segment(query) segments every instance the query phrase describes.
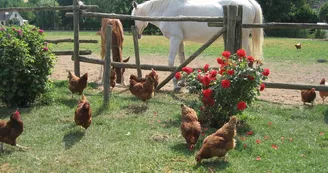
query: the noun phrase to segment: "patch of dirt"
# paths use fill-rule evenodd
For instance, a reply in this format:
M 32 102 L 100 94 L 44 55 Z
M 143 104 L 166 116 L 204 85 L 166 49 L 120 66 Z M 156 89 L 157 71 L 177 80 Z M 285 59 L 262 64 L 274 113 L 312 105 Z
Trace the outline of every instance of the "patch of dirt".
M 318 84 L 323 77 L 328 77 L 328 71 L 327 64 L 314 62 L 305 64 L 296 63 L 292 61 L 278 62 L 266 62 L 264 59 L 264 67 L 269 68 L 271 72 L 269 76 L 268 82 L 275 82 L 299 84 Z M 296 90 L 274 89 L 266 88 L 259 98 L 263 100 L 282 104 L 301 105 L 303 104 L 300 97 L 300 91 Z M 67 80 L 67 70 L 74 71 L 74 64 L 70 56 L 59 56 L 54 71 L 51 77 L 52 79 L 63 80 Z M 100 83 L 98 79 L 100 71 L 100 65 L 85 63 L 81 62 L 81 75 L 88 71 L 89 75 L 89 81 Z M 164 65 L 168 64 L 167 56 L 143 56 L 140 61 L 144 64 Z M 217 66 L 216 57 L 212 60 L 204 57 L 197 57 L 188 67 L 202 67 L 206 63 Z M 126 69 L 124 75 L 126 84 L 128 84 L 130 74 L 137 74 L 136 69 Z M 171 80 L 161 89 L 170 91 L 173 90 L 173 84 Z M 166 78 L 171 73 L 167 72 L 158 72 L 160 77 L 160 82 Z M 114 87 L 114 92 L 119 91 L 126 90 L 126 88 L 121 86 Z M 316 103 L 322 104 L 322 101 L 317 91 Z M 143 76 L 149 73 L 149 70 L 142 70 Z M 129 63 L 135 63 L 134 57 L 131 57 Z M 175 63 L 176 67 L 179 64 L 177 56 Z M 99 57 L 99 55 L 94 55 L 90 57 Z

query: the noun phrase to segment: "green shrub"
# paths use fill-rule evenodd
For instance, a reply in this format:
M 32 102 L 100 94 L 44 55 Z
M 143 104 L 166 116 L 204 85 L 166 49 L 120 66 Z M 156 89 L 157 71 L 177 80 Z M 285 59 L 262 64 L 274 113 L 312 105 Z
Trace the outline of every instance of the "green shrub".
M 16 26 L 8 27 L 0 27 L 0 70 L 0 101 L 4 102 L 8 106 L 27 106 L 31 104 L 49 89 L 50 85 L 48 78 L 54 65 L 55 56 L 51 52 L 48 46 L 48 43 L 44 42 L 44 32 L 35 26 L 29 25 L 24 25 L 20 27 Z
M 211 68 L 205 63 L 204 70 L 194 69 L 188 67 L 184 67 L 181 72 L 176 73 L 175 77 L 179 80 L 185 78 L 187 83 L 187 87 L 191 93 L 195 93 L 199 94 L 199 99 L 202 104 L 200 118 L 201 122 L 215 127 L 219 127 L 228 120 L 230 116 L 240 114 L 249 106 L 260 92 L 260 91 L 264 90 L 265 86 L 261 81 L 266 80 L 270 72 L 269 69 L 262 68 L 262 63 L 256 60 L 252 57 L 246 55 L 244 50 L 238 50 L 236 54 L 232 55 L 227 51 L 223 51 L 222 56 L 216 59 L 220 67 L 216 70 Z
M 326 31 L 324 30 L 317 29 L 315 32 L 314 37 L 317 39 L 322 39 L 326 38 Z

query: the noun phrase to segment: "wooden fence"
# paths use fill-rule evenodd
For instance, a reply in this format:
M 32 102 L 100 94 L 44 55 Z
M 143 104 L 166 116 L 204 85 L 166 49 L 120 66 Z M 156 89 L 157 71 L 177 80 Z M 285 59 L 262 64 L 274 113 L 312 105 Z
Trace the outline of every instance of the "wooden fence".
M 80 6 L 78 3 L 79 0 L 73 0 L 73 6 L 55 7 L 16 8 L 0 9 L 0 11 L 27 11 L 34 10 L 32 11 L 48 10 L 73 10 L 73 13 L 68 12 L 65 16 L 73 17 L 74 29 L 74 52 L 69 52 L 69 54 L 73 54 L 74 64 L 74 72 L 78 77 L 80 74 L 80 61 L 84 62 L 102 64 L 105 66 L 103 77 L 105 79 L 104 88 L 104 99 L 105 103 L 109 103 L 109 86 L 110 66 L 113 66 L 129 68 L 137 68 L 138 76 L 142 76 L 141 69 L 147 69 L 154 68 L 161 71 L 172 71 L 172 73 L 160 83 L 156 89 L 159 90 L 168 82 L 173 78 L 176 72 L 180 71 L 183 67 L 187 65 L 209 46 L 219 37 L 223 34 L 225 50 L 233 52 L 241 48 L 241 40 L 242 28 L 261 28 L 274 29 L 278 28 L 315 29 L 328 29 L 328 25 L 320 25 L 309 23 L 284 23 L 242 24 L 242 6 L 224 6 L 224 17 L 200 16 L 185 16 L 165 17 L 161 16 L 155 17 L 139 16 L 123 15 L 110 13 L 100 13 L 80 11 L 83 9 L 93 9 L 97 7 L 90 5 Z M 110 60 L 111 39 L 109 31 L 111 31 L 111 27 L 109 26 L 106 34 L 107 40 L 107 52 L 104 60 L 82 57 L 83 53 L 79 49 L 79 43 L 84 42 L 79 39 L 79 22 L 81 16 L 88 17 L 114 18 L 124 20 L 158 21 L 164 21 L 179 22 L 183 21 L 204 22 L 208 22 L 208 26 L 215 27 L 222 27 L 213 37 L 204 44 L 183 63 L 178 67 L 158 66 L 144 64 L 140 65 L 138 41 L 136 34 L 133 28 L 132 29 L 134 37 L 136 64 L 130 64 L 114 62 Z M 268 88 L 300 89 L 305 89 L 314 88 L 318 90 L 328 91 L 328 87 L 316 85 L 305 85 L 276 83 L 267 83 L 266 84 Z
M 140 64 L 138 43 L 138 39 L 136 39 L 136 33 L 132 32 L 134 36 L 134 40 L 136 60 L 136 64 L 131 64 L 112 62 L 111 65 L 113 66 L 129 68 L 136 68 L 139 76 L 141 76 L 141 69 L 148 69 L 153 68 L 160 71 L 171 71 L 173 72 L 157 86 L 156 90 L 160 89 L 173 78 L 176 72 L 180 71 L 183 67 L 187 65 L 210 45 L 219 37 L 223 34 L 225 50 L 232 52 L 235 52 L 242 47 L 241 34 L 242 36 L 242 28 L 259 28 L 274 29 L 279 28 L 312 29 L 328 29 L 328 25 L 319 25 L 311 23 L 272 23 L 242 24 L 242 16 L 243 10 L 241 6 L 224 6 L 224 17 L 198 16 L 189 16 L 167 17 L 159 16 L 155 17 L 123 15 L 111 13 L 105 13 L 83 12 L 80 16 L 89 17 L 102 17 L 119 19 L 124 20 L 158 21 L 167 21 L 176 22 L 183 21 L 204 22 L 208 22 L 208 26 L 213 27 L 223 27 L 215 35 L 194 53 L 183 63 L 178 67 L 158 66 L 144 64 Z M 284 83 L 271 83 L 267 82 L 265 83 L 268 88 L 295 89 L 305 89 L 314 88 L 318 90 L 328 91 L 328 87 L 317 85 L 286 84 Z M 76 56 L 80 61 L 101 64 L 103 64 L 103 61 L 90 58 Z M 67 18 L 68 17 L 76 16 L 75 13 L 66 13 Z

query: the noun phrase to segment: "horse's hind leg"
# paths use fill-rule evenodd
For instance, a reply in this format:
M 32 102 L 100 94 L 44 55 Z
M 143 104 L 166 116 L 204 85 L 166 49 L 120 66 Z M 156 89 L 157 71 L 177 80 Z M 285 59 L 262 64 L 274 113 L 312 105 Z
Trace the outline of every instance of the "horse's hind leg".
M 181 42 L 181 40 L 174 38 L 170 38 L 170 51 L 169 55 L 168 64 L 171 68 L 172 67 L 174 66 L 175 58 L 176 55 L 178 51 L 179 46 Z M 173 79 L 174 91 L 180 91 L 181 88 L 177 85 L 177 79 L 174 77 Z
M 185 56 L 184 47 L 184 43 L 185 42 L 181 41 L 179 47 L 179 52 L 178 52 L 180 63 L 181 65 L 185 60 Z M 178 86 L 183 87 L 187 84 L 185 84 L 185 79 L 183 79 L 178 82 Z

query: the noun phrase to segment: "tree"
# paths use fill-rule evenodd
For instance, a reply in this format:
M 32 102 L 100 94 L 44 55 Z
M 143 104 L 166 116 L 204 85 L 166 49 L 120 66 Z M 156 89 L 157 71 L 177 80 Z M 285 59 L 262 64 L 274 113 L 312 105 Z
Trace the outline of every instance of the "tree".
M 292 22 L 293 16 L 292 18 L 293 10 L 294 10 L 299 8 L 303 6 L 308 3 L 304 0 L 288 0 L 290 1 L 284 0 L 258 0 L 259 4 L 261 5 L 264 17 L 264 18 L 266 21 L 275 22 Z
M 61 20 L 57 11 L 39 11 L 35 13 L 37 14 L 37 15 L 35 24 L 43 29 L 56 29 L 61 24 Z M 58 6 L 58 4 L 56 0 L 40 0 L 37 4 L 37 6 Z
M 322 5 L 321 6 L 319 12 L 319 20 L 321 21 L 328 22 L 328 2 L 327 2 Z

